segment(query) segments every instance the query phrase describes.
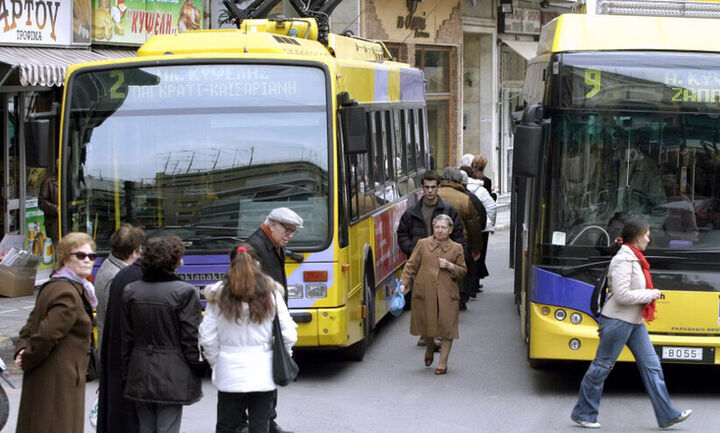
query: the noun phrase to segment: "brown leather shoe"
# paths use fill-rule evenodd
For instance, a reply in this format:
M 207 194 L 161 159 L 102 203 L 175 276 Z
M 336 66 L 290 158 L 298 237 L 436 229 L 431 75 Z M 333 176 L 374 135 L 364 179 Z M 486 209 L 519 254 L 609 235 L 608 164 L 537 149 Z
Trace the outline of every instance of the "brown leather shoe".
M 437 375 L 443 375 L 447 373 L 447 368 L 438 368 L 440 367 L 436 368 L 434 374 Z

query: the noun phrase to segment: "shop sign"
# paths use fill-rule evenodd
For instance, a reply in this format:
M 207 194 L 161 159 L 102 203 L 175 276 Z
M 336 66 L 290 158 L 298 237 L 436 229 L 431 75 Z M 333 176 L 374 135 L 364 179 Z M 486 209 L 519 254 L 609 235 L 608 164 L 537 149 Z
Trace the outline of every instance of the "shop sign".
M 526 34 L 539 35 L 541 28 L 541 11 L 536 9 L 520 8 L 515 7 L 512 15 L 508 14 L 503 14 L 504 20 L 504 33 Z
M 424 11 L 421 16 L 417 15 L 418 0 L 406 0 L 408 12 L 406 15 L 397 17 L 397 29 L 404 29 L 413 30 L 415 38 L 429 38 L 430 34 L 426 31 L 427 25 Z
M 0 44 L 15 44 L 49 46 L 88 45 L 90 41 L 90 0 L 75 0 L 71 2 L 66 0 L 0 0 Z
M 93 0 L 93 25 L 92 38 L 93 42 L 107 44 L 140 45 L 152 36 L 162 34 L 174 34 L 202 28 L 203 14 L 203 0 Z

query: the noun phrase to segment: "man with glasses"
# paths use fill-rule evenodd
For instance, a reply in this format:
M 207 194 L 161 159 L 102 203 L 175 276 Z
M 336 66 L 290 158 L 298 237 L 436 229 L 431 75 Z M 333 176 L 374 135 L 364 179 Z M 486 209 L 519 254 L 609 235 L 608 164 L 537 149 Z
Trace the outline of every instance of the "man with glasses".
M 261 226 L 247 238 L 246 242 L 255 248 L 263 271 L 282 285 L 285 290 L 283 295 L 287 304 L 287 281 L 285 269 L 285 247 L 299 229 L 303 227 L 303 220 L 297 213 L 286 207 L 272 209 Z M 282 429 L 275 421 L 277 414 L 275 408 L 277 404 L 277 389 L 274 397 L 275 401 L 271 415 L 270 433 L 289 433 Z M 247 416 L 243 413 L 243 418 L 247 424 Z M 246 431 L 244 426 L 242 432 Z
M 422 179 L 422 196 L 417 202 L 406 210 L 400 220 L 397 230 L 398 241 L 400 249 L 409 257 L 410 257 L 417 243 L 421 239 L 432 235 L 432 222 L 435 217 L 440 214 L 448 215 L 453 221 L 453 228 L 449 238 L 465 247 L 466 243 L 463 231 L 463 225 L 456 209 L 438 196 L 438 189 L 441 178 L 436 172 L 426 172 Z M 421 336 L 417 343 L 420 347 L 425 344 L 424 340 Z M 436 341 L 436 351 L 439 345 Z

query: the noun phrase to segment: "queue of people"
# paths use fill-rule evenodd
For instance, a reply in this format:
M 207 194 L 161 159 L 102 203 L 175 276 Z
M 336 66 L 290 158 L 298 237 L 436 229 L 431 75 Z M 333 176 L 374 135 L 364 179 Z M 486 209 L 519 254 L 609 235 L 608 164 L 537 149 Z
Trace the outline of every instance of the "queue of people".
M 260 228 L 243 244 L 232 251 L 232 261 L 225 279 L 209 289 L 207 314 L 203 316 L 198 292 L 193 286 L 180 280 L 177 274 L 184 254 L 183 242 L 176 235 L 146 239 L 143 230 L 124 223 L 110 238 L 111 254 L 98 271 L 95 287 L 89 280 L 97 256 L 92 238 L 85 233 L 69 233 L 58 242 L 56 270 L 37 296 L 36 304 L 20 334 L 15 350 L 15 364 L 23 370 L 23 387 L 17 426 L 17 433 L 83 431 L 85 411 L 85 386 L 91 350 L 93 314 L 99 310 L 98 327 L 101 331 L 97 432 L 175 433 L 180 431 L 183 406 L 202 399 L 201 380 L 212 368 L 213 383 L 218 387 L 217 432 L 285 432 L 276 422 L 277 391 L 272 378 L 272 324 L 275 317 L 279 319 L 286 348 L 290 355 L 297 338 L 296 325 L 288 313 L 284 247 L 302 225 L 302 218 L 287 207 L 272 210 Z M 248 365 L 248 358 L 252 367 L 243 369 L 237 365 Z

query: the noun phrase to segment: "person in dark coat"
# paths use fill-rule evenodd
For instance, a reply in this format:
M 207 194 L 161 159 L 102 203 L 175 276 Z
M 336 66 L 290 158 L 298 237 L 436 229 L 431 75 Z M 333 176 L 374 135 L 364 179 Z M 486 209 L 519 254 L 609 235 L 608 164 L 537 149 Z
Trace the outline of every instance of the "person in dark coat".
M 130 283 L 140 280 L 142 276 L 141 259 L 118 271 L 110 284 L 105 317 L 105 322 L 100 353 L 100 362 L 101 366 L 99 380 L 97 433 L 139 433 L 139 427 L 137 415 L 134 402 L 125 398 L 124 393 L 125 382 L 122 377 L 122 337 L 125 327 L 122 311 L 122 299 L 125 287 Z
M 441 178 L 435 172 L 426 172 L 421 181 L 423 194 L 416 204 L 405 211 L 400 220 L 397 230 L 398 241 L 400 249 L 409 257 L 412 253 L 417 243 L 421 239 L 432 235 L 431 222 L 438 214 L 447 214 L 453 221 L 453 228 L 449 237 L 453 241 L 465 246 L 466 242 L 463 232 L 463 226 L 458 213 L 451 205 L 438 197 L 437 193 Z
M 43 286 L 36 299 L 35 307 L 21 331 L 16 345 L 15 364 L 23 370 L 22 391 L 16 429 L 17 433 L 76 433 L 84 430 L 86 373 L 88 368 L 92 320 L 92 305 L 97 303 L 92 286 L 85 278 L 91 274 L 96 256 L 94 252 L 95 244 L 90 236 L 84 233 L 69 233 L 58 243 L 56 269 L 50 281 Z
M 263 272 L 282 285 L 284 290 L 284 299 L 287 305 L 287 281 L 285 269 L 285 247 L 299 229 L 303 227 L 303 219 L 296 213 L 287 207 L 275 208 L 269 213 L 261 227 L 247 238 L 246 242 L 254 248 L 258 256 Z M 282 429 L 275 420 L 277 416 L 276 408 L 277 404 L 277 390 L 274 390 L 274 402 L 272 411 L 270 415 L 270 433 L 291 433 Z M 242 423 L 247 425 L 247 418 L 244 414 Z
M 142 264 L 143 274 L 141 279 L 126 286 L 123 295 L 123 316 L 127 325 L 122 340 L 122 374 L 126 381 L 124 396 L 135 402 L 141 432 L 176 433 L 180 431 L 183 405 L 193 404 L 202 398 L 201 379 L 207 364 L 201 359 L 198 343 L 198 329 L 202 316 L 202 308 L 195 287 L 180 280 L 176 273 L 182 262 L 184 248 L 181 239 L 174 235 L 149 239 L 144 250 Z
M 41 182 L 38 197 L 38 207 L 44 212 L 44 223 L 46 235 L 51 238 L 54 246 L 57 247 L 59 238 L 58 221 L 58 183 L 56 175 L 49 175 Z

